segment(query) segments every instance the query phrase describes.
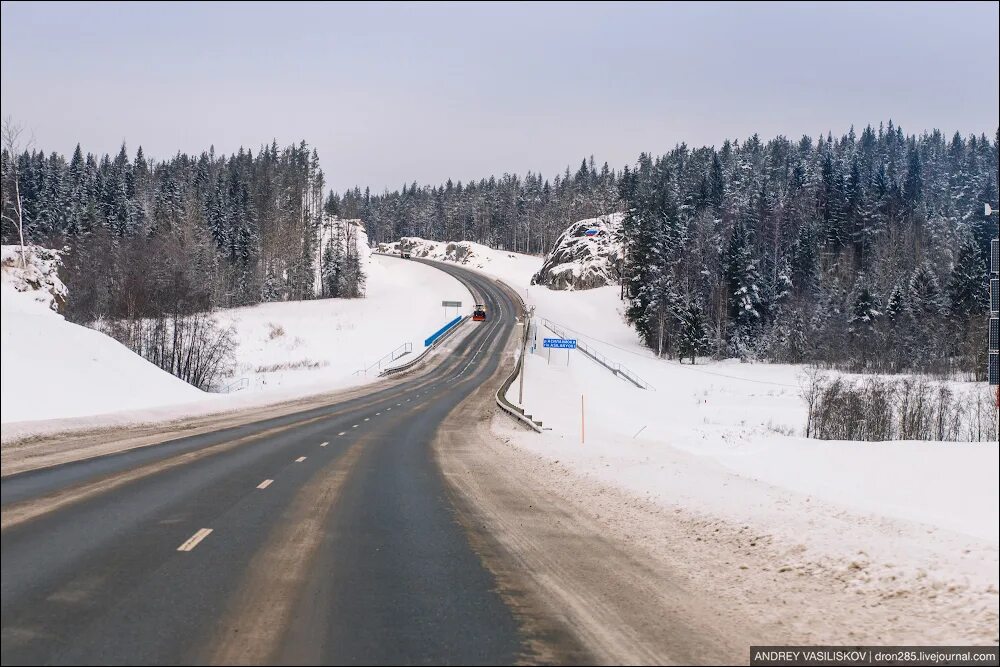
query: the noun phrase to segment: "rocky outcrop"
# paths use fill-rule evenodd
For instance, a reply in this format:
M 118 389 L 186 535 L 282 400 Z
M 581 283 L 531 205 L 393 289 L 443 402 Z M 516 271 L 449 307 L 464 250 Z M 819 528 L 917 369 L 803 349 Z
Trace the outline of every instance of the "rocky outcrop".
M 547 255 L 542 267 L 532 278 L 532 284 L 545 285 L 551 289 L 564 290 L 575 290 L 588 289 L 618 283 L 622 262 L 622 247 L 614 238 L 622 222 L 623 214 L 614 213 L 595 218 L 581 220 L 569 226 L 558 238 L 551 253 Z

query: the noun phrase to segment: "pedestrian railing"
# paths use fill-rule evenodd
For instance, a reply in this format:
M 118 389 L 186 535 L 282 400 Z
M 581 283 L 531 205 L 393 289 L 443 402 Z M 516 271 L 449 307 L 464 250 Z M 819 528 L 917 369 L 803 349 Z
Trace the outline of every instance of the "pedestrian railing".
M 370 365 L 355 372 L 354 376 L 366 375 L 373 370 L 377 369 L 378 374 L 390 364 L 400 358 L 412 352 L 412 343 L 406 342 L 380 358 Z
M 248 377 L 243 377 L 223 387 L 220 391 L 220 393 L 231 393 L 245 389 L 249 387 L 250 382 Z
M 594 361 L 620 377 L 642 389 L 649 390 L 655 390 L 655 388 L 628 368 L 618 362 L 611 359 L 578 338 L 577 343 L 577 349 Z M 543 322 L 547 328 L 559 337 L 564 339 L 569 338 L 567 328 L 557 324 L 546 318 L 542 318 Z

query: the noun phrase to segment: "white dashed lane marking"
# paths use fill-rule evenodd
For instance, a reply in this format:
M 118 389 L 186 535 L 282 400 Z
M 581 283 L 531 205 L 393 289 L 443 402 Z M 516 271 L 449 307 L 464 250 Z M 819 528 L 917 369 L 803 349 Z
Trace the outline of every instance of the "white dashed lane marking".
M 265 489 L 272 484 L 273 480 L 271 479 L 265 479 L 255 488 L 260 489 Z
M 320 443 L 320 447 L 325 447 L 330 443 L 327 441 L 323 441 L 325 442 Z
M 187 540 L 178 547 L 177 551 L 187 552 L 192 550 L 203 540 L 210 534 L 213 532 L 213 529 L 207 528 L 203 528 L 199 530 Z
M 304 461 L 308 457 L 304 456 L 300 456 L 294 461 L 298 463 Z
M 346 432 L 340 432 L 339 431 L 338 436 L 342 436 L 346 434 Z

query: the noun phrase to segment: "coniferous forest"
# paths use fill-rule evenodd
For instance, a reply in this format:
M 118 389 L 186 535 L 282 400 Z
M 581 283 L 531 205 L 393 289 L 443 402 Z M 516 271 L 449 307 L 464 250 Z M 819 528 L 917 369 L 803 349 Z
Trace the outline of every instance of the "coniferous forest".
M 226 157 L 209 152 L 151 163 L 141 153 L 96 157 L 77 148 L 71 157 L 34 151 L 3 153 L 4 208 L 9 212 L 14 178 L 21 195 L 26 242 L 66 249 L 66 278 L 72 295 L 67 316 L 80 321 L 187 313 L 274 300 L 360 295 L 364 282 L 356 260 L 334 250 L 319 252 L 320 236 L 331 221 L 360 217 L 373 243 L 410 235 L 439 240 L 471 240 L 507 250 L 539 254 L 549 251 L 557 236 L 574 220 L 623 210 L 621 283 L 628 317 L 649 347 L 668 357 L 733 356 L 785 362 L 813 362 L 859 371 L 983 374 L 988 247 L 996 226 L 983 213 L 983 202 L 997 203 L 997 137 L 945 135 L 937 130 L 909 136 L 891 122 L 838 137 L 751 139 L 692 149 L 682 143 L 659 157 L 647 153 L 619 171 L 589 159 L 551 179 L 531 172 L 434 186 L 413 184 L 377 194 L 359 188 L 327 195 L 318 154 L 304 143 L 282 149 L 273 144 Z M 3 243 L 17 243 L 17 229 L 4 222 Z
M 135 318 L 203 312 L 213 308 L 246 305 L 267 301 L 361 294 L 363 283 L 354 246 L 320 249 L 321 238 L 341 240 L 351 232 L 336 215 L 334 197 L 324 197 L 324 178 L 317 152 L 303 143 L 280 149 L 274 142 L 255 153 L 243 150 L 231 156 L 217 156 L 213 149 L 193 157 L 182 153 L 162 162 L 149 163 L 140 148 L 130 157 L 124 145 L 115 157 L 84 154 L 79 145 L 69 159 L 56 153 L 22 152 L 13 160 L 6 150 L 3 155 L 5 214 L 14 220 L 11 180 L 17 176 L 26 242 L 63 249 L 67 285 L 73 291 L 66 316 L 85 323 L 100 318 Z M 3 243 L 17 243 L 18 229 L 4 220 Z
M 626 213 L 620 236 L 625 251 L 621 276 L 628 317 L 648 346 L 667 357 L 730 356 L 785 362 L 813 362 L 854 371 L 964 373 L 981 380 L 985 369 L 985 322 L 989 242 L 997 228 L 983 213 L 983 203 L 997 204 L 997 137 L 946 135 L 937 130 L 909 136 L 891 122 L 836 138 L 829 134 L 816 138 L 727 141 L 718 148 L 677 146 L 659 158 L 647 153 L 620 172 L 594 168 L 593 159 L 549 182 L 538 175 L 493 177 L 475 183 L 404 187 L 401 191 L 375 195 L 355 189 L 343 195 L 339 206 L 365 221 L 372 239 L 389 240 L 410 234 L 435 239 L 466 239 L 521 252 L 545 252 L 569 222 L 618 209 Z

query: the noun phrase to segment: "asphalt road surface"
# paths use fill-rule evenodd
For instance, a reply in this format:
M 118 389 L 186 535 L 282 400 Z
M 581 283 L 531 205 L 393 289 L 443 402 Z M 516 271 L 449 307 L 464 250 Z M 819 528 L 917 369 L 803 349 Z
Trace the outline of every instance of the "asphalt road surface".
M 485 381 L 496 382 L 498 366 L 518 315 L 512 296 L 490 279 L 468 270 L 440 265 L 478 290 L 491 315 L 487 323 L 467 323 L 448 354 L 431 370 L 337 403 L 146 447 L 4 477 L 2 485 L 2 664 L 324 663 L 512 663 L 526 659 L 524 633 L 457 517 L 430 447 L 440 422 Z

